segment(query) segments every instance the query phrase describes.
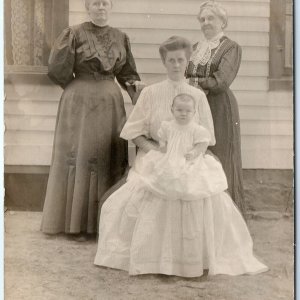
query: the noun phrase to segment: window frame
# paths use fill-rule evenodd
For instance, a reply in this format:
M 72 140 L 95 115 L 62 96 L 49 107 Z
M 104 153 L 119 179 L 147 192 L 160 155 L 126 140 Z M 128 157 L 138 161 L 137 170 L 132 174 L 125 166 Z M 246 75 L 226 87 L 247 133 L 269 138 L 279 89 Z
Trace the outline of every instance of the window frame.
M 45 0 L 45 22 L 46 26 L 44 36 L 44 41 L 46 44 L 47 49 L 44 49 L 44 53 L 47 57 L 47 61 L 52 47 L 55 40 L 62 30 L 69 26 L 69 0 Z M 7 57 L 7 51 L 11 45 L 11 38 L 12 34 L 11 29 L 11 0 L 5 0 L 4 5 L 4 27 L 5 41 L 4 50 L 5 54 L 4 73 L 5 77 L 11 74 L 47 74 L 48 69 L 47 62 L 39 66 L 35 65 L 17 65 L 11 64 L 12 58 Z M 29 0 L 22 0 L 25 1 Z

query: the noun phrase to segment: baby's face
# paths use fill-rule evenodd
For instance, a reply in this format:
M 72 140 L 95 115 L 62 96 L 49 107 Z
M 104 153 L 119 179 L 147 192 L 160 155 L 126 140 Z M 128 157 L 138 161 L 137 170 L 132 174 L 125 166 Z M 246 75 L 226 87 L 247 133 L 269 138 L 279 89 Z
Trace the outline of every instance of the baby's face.
M 193 118 L 193 117 L 195 113 L 194 103 L 191 99 L 191 101 L 180 101 L 180 99 L 176 99 L 175 103 L 173 104 L 172 111 L 173 114 L 175 119 L 179 124 L 184 125 L 188 124 Z

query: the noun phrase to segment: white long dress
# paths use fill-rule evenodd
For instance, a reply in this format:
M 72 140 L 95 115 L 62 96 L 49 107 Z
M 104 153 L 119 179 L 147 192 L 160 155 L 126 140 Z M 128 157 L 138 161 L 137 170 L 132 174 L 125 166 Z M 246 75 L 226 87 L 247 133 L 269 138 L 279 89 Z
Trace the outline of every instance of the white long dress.
M 147 188 L 157 195 L 165 199 L 179 199 L 187 201 L 192 201 L 218 194 L 227 189 L 227 182 L 225 174 L 220 163 L 213 156 L 200 154 L 199 156 L 191 160 L 187 160 L 185 156 L 196 144 L 201 143 L 207 146 L 210 140 L 210 135 L 207 129 L 193 121 L 183 125 L 178 124 L 175 120 L 163 122 L 158 132 L 159 138 L 159 143 L 164 146 L 167 145 L 166 153 L 153 150 L 149 151 L 140 161 L 139 173 L 135 173 L 145 184 Z
M 158 273 L 188 277 L 202 276 L 204 269 L 209 269 L 209 274 L 222 274 L 237 275 L 247 273 L 251 274 L 266 271 L 267 267 L 256 259 L 253 253 L 253 243 L 245 221 L 231 199 L 226 192 L 193 201 L 187 201 L 180 199 L 165 199 L 150 191 L 137 174 L 142 170 L 142 161 L 145 154 L 139 150 L 133 167 L 125 184 L 108 198 L 102 207 L 100 219 L 98 248 L 94 263 L 97 265 L 126 270 L 132 275 L 151 273 Z M 183 92 L 192 94 L 196 100 L 197 111 L 195 115 L 195 121 L 207 129 L 211 134 L 210 144 L 215 144 L 212 120 L 205 94 L 183 82 L 177 84 L 167 80 L 148 87 L 143 90 L 140 97 L 121 134 L 122 138 L 129 139 L 142 135 L 158 140 L 157 132 L 163 121 L 170 120 L 172 116 L 170 108 L 175 95 Z

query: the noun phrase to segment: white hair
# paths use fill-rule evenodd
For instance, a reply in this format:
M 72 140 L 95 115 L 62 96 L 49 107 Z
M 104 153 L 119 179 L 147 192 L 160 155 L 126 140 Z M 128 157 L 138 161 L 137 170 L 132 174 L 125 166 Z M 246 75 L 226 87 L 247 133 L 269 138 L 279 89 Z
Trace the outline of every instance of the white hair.
M 197 19 L 200 20 L 201 14 L 202 13 L 204 9 L 209 9 L 223 21 L 223 25 L 222 29 L 223 29 L 227 26 L 228 20 L 227 12 L 226 11 L 220 4 L 213 0 L 209 0 L 204 2 L 200 5 L 200 10 L 198 14 Z
M 89 5 L 92 0 L 83 0 L 84 4 L 86 9 L 88 9 Z M 111 4 L 111 7 L 113 5 L 113 1 L 111 0 L 109 0 Z

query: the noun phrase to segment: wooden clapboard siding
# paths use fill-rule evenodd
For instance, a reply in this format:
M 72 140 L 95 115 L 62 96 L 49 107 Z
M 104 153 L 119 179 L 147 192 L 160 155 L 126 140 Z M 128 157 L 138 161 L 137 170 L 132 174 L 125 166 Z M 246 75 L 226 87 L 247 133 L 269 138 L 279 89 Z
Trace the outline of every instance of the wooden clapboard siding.
M 7 134 L 6 135 L 6 144 L 11 145 L 19 146 L 26 145 L 42 146 L 47 145 L 51 147 L 54 136 L 54 132 L 52 131 L 36 130 L 38 131 L 32 130 L 32 131 L 27 129 L 26 131 L 24 130 L 9 130 Z
M 35 117 L 33 116 L 42 117 L 51 117 L 55 118 L 57 111 L 57 104 L 53 103 L 53 101 L 13 101 L 8 101 L 5 106 L 5 114 L 8 116 L 26 116 Z M 289 121 L 292 117 L 293 112 L 291 107 L 280 107 L 276 106 L 274 107 L 249 105 L 247 106 L 242 105 L 240 108 L 240 115 L 242 120 L 256 120 L 285 121 Z
M 133 13 L 158 14 L 171 15 L 177 14 L 190 15 L 194 15 L 198 10 L 200 1 L 196 0 L 186 0 L 182 1 L 166 0 L 158 2 L 159 1 L 124 0 L 120 1 L 115 1 L 114 6 L 114 12 Z M 238 0 L 234 1 L 219 1 L 224 7 L 228 12 L 228 16 L 252 16 L 254 15 L 258 17 L 269 17 L 269 1 L 252 1 L 246 0 L 244 1 Z M 84 8 L 81 0 L 71 0 L 70 3 L 70 12 L 83 12 Z M 242 4 L 239 2 L 244 2 Z
M 158 53 L 159 44 L 150 44 L 136 43 L 131 45 L 131 49 L 135 59 L 145 58 L 150 59 L 160 59 L 159 52 Z M 257 62 L 261 61 L 264 62 L 268 62 L 269 58 L 269 52 L 267 48 L 266 47 L 254 46 L 244 46 L 243 49 L 243 61 L 248 61 L 246 62 L 253 61 Z
M 229 1 L 223 0 L 222 3 L 228 11 L 229 17 L 229 23 L 226 34 L 241 45 L 243 49 L 243 57 L 241 67 L 237 77 L 231 87 L 237 98 L 240 108 L 243 164 L 243 168 L 276 168 L 281 169 L 292 168 L 293 160 L 293 104 L 291 92 L 269 92 L 268 76 L 269 72 L 269 29 L 270 5 L 269 0 L 233 0 Z M 159 57 L 158 48 L 160 43 L 172 35 L 180 35 L 189 39 L 194 43 L 200 38 L 199 25 L 196 19 L 199 4 L 199 0 L 163 0 L 159 1 L 143 0 L 123 0 L 114 2 L 113 13 L 111 17 L 111 25 L 119 28 L 129 35 L 133 54 L 136 60 L 137 67 L 143 81 L 150 85 L 166 78 L 165 73 Z M 6 124 L 5 144 L 6 150 L 5 163 L 12 165 L 50 165 L 56 115 L 61 89 L 52 84 L 47 78 L 37 80 L 33 75 L 21 80 L 14 76 L 6 86 L 5 118 Z M 82 0 L 70 0 L 69 11 L 69 21 L 71 25 L 87 20 L 86 14 Z M 127 113 L 130 114 L 132 107 L 128 96 L 123 91 Z
M 52 129 L 55 125 L 55 117 L 48 117 L 30 116 L 31 121 L 29 124 L 26 119 L 22 118 L 21 119 L 18 126 L 14 126 L 16 119 L 20 119 L 19 116 L 9 116 L 7 122 L 6 127 L 7 131 L 5 139 L 6 144 L 11 145 L 24 145 L 29 144 L 40 145 L 52 145 L 54 133 Z M 257 136 L 255 135 L 265 136 L 292 137 L 293 125 L 288 121 L 283 120 L 277 121 L 279 120 L 273 121 L 265 120 L 258 122 L 255 120 L 242 120 L 241 128 L 242 130 L 243 136 Z
M 155 29 L 123 28 L 123 31 L 128 34 L 133 44 L 137 43 L 138 44 L 142 43 L 145 44 L 159 44 L 166 39 L 174 34 L 186 37 L 193 42 L 196 42 L 199 38 L 199 30 L 185 30 L 159 29 Z M 229 37 L 238 42 L 242 46 L 253 46 L 268 47 L 269 43 L 269 36 L 268 32 L 242 32 L 228 31 L 227 29 L 226 33 Z
M 111 18 L 111 22 L 116 27 L 123 29 L 129 28 L 150 29 L 157 29 L 188 30 L 197 31 L 199 24 L 194 15 L 179 15 L 149 14 L 145 13 L 141 14 L 136 13 L 114 13 Z M 254 17 L 236 17 L 232 16 L 227 28 L 228 31 L 249 32 L 268 32 L 269 30 L 268 18 Z M 70 19 L 70 24 L 75 24 L 79 22 L 83 22 L 87 20 L 86 13 L 84 12 L 72 12 Z
M 244 136 L 244 140 L 242 146 L 242 152 L 251 155 L 251 151 L 255 153 L 252 161 L 248 160 L 244 161 L 244 168 L 262 168 L 261 163 L 261 156 L 264 160 L 267 159 L 263 168 L 271 168 L 276 165 L 276 168 L 283 168 L 282 162 L 277 156 L 276 161 L 271 161 L 275 158 L 274 153 L 281 153 L 281 156 L 284 156 L 287 161 L 293 159 L 292 154 L 289 150 L 292 146 L 293 142 L 292 136 L 263 136 L 251 135 L 249 136 Z M 7 145 L 5 159 L 7 165 L 49 165 L 50 163 L 52 149 L 52 145 L 48 145 L 45 140 L 45 144 L 37 141 L 38 144 L 34 144 L 32 140 L 31 144 L 26 143 L 22 145 L 18 144 Z M 268 160 L 268 156 L 272 156 L 272 160 Z M 20 147 L 22 150 L 22 155 L 20 155 Z M 32 137 L 33 141 L 36 138 Z
M 5 137 L 5 143 L 7 144 L 6 136 L 9 134 L 7 133 L 24 132 L 26 133 L 30 131 L 47 133 L 45 132 L 53 132 L 54 130 L 56 117 L 36 116 L 28 115 L 24 116 L 14 115 L 9 115 L 7 114 L 5 118 L 5 126 L 6 130 Z M 49 141 L 49 144 L 51 144 L 51 141 Z
M 229 24 L 226 30 L 227 35 L 238 42 L 243 48 L 243 58 L 240 70 L 236 79 L 232 85 L 233 90 L 237 97 L 240 108 L 243 153 L 247 153 L 243 158 L 244 167 L 269 167 L 273 164 L 268 160 L 256 158 L 257 153 L 256 149 L 265 149 L 273 151 L 286 137 L 289 141 L 284 149 L 280 149 L 280 155 L 277 160 L 284 156 L 281 151 L 291 152 L 292 146 L 292 123 L 293 115 L 291 94 L 283 94 L 279 97 L 272 97 L 268 96 L 269 50 L 269 1 L 222 1 L 229 14 Z M 112 25 L 120 28 L 128 34 L 131 40 L 133 54 L 136 60 L 137 66 L 143 80 L 149 84 L 165 79 L 164 70 L 159 58 L 158 47 L 161 42 L 170 36 L 175 34 L 185 36 L 193 42 L 197 41 L 199 37 L 199 26 L 195 16 L 198 10 L 199 1 L 195 0 L 183 1 L 165 0 L 159 1 L 124 0 L 115 2 L 114 11 L 112 18 Z M 81 1 L 75 0 L 70 7 L 70 25 L 87 19 Z M 289 158 L 287 162 L 276 162 L 276 167 L 291 167 L 293 161 Z M 268 156 L 273 159 L 274 155 Z
M 261 76 L 265 77 L 268 76 L 268 63 L 266 60 L 265 62 L 261 61 L 243 61 L 240 68 L 239 72 L 239 76 L 241 77 L 248 76 Z M 143 74 L 153 73 L 158 74 L 165 74 L 165 69 L 163 65 L 162 64 L 160 59 L 145 58 L 142 58 L 138 59 L 139 72 Z
M 47 146 L 41 145 L 33 145 L 28 144 L 20 146 L 16 145 L 5 145 L 5 164 L 8 165 L 31 166 L 47 166 L 51 163 L 52 146 L 48 145 Z

